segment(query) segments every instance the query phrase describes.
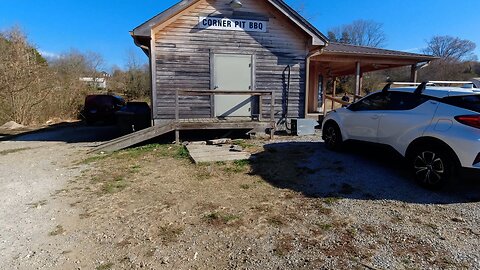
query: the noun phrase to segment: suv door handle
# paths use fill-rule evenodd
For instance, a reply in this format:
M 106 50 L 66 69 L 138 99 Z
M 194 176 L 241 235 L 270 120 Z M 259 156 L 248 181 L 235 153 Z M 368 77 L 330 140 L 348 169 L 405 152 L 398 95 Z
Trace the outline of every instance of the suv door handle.
M 371 119 L 375 120 L 379 119 L 380 116 L 378 115 L 374 115 L 370 117 L 372 118 Z

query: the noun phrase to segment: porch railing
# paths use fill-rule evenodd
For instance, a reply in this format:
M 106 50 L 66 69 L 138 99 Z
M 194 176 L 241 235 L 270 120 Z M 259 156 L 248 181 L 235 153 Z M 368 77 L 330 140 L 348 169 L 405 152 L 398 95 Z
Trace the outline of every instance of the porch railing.
M 337 103 L 341 105 L 342 106 L 347 106 L 351 104 L 352 104 L 352 102 L 348 102 L 344 101 L 340 98 L 335 97 L 327 95 L 325 97 L 326 101 L 331 101 L 331 110 L 333 110 L 336 108 L 335 104 Z M 354 102 L 360 99 L 364 97 L 359 95 L 354 95 Z M 327 108 L 327 105 L 324 107 Z
M 239 91 L 213 90 L 177 90 L 175 93 L 175 120 L 180 120 L 180 96 L 210 96 L 212 101 L 216 95 L 242 95 L 254 97 L 258 97 L 258 121 L 263 121 L 263 111 L 265 106 L 268 105 L 270 106 L 269 111 L 269 120 L 273 123 L 275 123 L 275 91 L 249 91 L 245 90 Z M 215 108 L 214 103 L 211 103 L 210 106 L 211 112 L 214 112 Z M 265 97 L 270 97 L 270 104 L 265 104 Z M 213 118 L 216 116 L 212 113 L 211 117 Z

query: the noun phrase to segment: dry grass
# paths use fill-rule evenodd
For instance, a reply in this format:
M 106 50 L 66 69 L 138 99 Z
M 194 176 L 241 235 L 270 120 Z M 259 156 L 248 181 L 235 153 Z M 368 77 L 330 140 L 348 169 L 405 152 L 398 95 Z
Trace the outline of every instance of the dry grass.
M 322 269 L 322 260 L 329 258 L 337 269 L 348 268 L 372 257 L 377 246 L 397 238 L 389 233 L 389 228 L 371 224 L 365 224 L 355 218 L 350 219 L 346 213 L 336 210 L 347 200 L 337 197 L 314 198 L 287 187 L 310 175 L 308 168 L 292 164 L 292 160 L 303 160 L 310 152 L 299 150 L 285 153 L 277 152 L 273 148 L 262 153 L 254 161 L 222 162 L 196 165 L 186 159 L 181 147 L 166 145 L 152 145 L 123 151 L 100 158 L 93 158 L 88 162 L 94 169 L 79 179 L 77 185 L 90 185 L 92 190 L 77 189 L 73 191 L 89 196 L 80 202 L 76 197 L 71 206 L 83 209 L 80 224 L 97 224 L 95 235 L 107 234 L 116 240 L 115 249 L 108 249 L 104 252 L 111 255 L 111 261 L 119 262 L 118 268 L 129 268 L 123 260 L 129 251 L 135 251 L 139 258 L 155 268 L 162 268 L 158 256 L 166 256 L 169 264 L 195 269 L 193 257 L 197 251 L 202 258 L 211 258 L 211 263 L 206 262 L 205 268 L 231 269 L 229 254 L 235 254 L 237 260 L 247 262 L 251 256 L 254 260 L 274 255 L 281 262 L 287 258 L 309 258 L 308 268 Z M 431 249 L 412 241 L 405 244 L 398 242 L 391 252 L 398 258 L 406 258 L 405 254 L 415 252 L 424 257 Z M 340 194 L 348 195 L 356 191 L 355 187 L 339 182 Z M 248 251 L 254 245 L 255 254 Z M 434 257 L 438 262 L 440 266 L 440 257 Z M 294 267 L 281 264 L 283 268 Z M 360 243 L 359 238 L 368 240 Z M 413 267 L 420 264 L 408 263 Z M 292 153 L 292 158 L 284 158 Z
M 5 150 L 0 151 L 0 156 L 5 156 L 11 154 L 20 152 L 32 149 L 28 147 L 24 148 L 21 148 Z
M 58 225 L 57 225 L 55 229 L 48 234 L 51 236 L 57 236 L 65 233 L 67 231 L 62 227 L 64 226 Z

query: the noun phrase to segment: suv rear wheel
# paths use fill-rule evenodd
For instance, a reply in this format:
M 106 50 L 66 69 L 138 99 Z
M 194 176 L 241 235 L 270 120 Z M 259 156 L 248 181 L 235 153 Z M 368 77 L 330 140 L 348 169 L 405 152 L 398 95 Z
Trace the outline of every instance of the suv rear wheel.
M 323 130 L 323 136 L 322 136 L 325 142 L 326 148 L 330 150 L 338 150 L 342 144 L 343 140 L 340 129 L 339 129 L 338 125 L 332 122 L 327 122 L 324 127 Z
M 410 158 L 415 179 L 424 187 L 432 189 L 436 189 L 441 187 L 451 179 L 453 171 L 454 161 L 448 153 L 439 147 L 421 147 L 415 150 L 414 150 Z

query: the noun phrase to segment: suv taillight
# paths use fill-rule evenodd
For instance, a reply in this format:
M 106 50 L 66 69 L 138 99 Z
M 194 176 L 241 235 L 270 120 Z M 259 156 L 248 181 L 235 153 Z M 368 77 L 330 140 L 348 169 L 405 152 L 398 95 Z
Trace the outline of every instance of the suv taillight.
M 480 129 L 480 115 L 466 115 L 462 116 L 459 116 L 455 117 L 456 120 L 461 123 L 466 125 Z

